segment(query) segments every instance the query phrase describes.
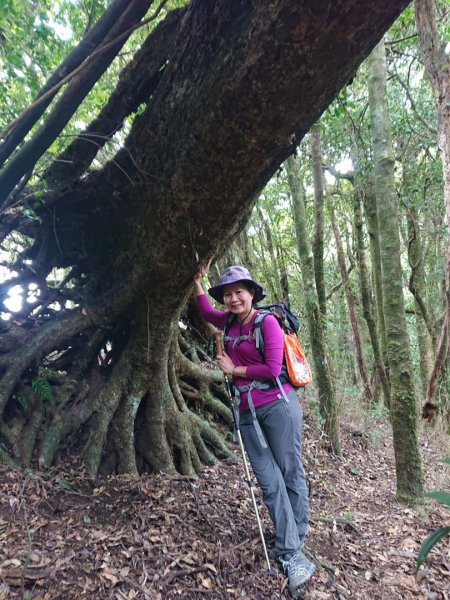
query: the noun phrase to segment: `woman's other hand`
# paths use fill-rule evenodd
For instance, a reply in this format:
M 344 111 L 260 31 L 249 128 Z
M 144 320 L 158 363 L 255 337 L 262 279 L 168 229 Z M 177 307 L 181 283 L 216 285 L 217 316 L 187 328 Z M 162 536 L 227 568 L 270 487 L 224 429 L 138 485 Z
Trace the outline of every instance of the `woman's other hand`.
M 216 356 L 216 361 L 220 369 L 227 375 L 233 375 L 233 371 L 235 367 L 231 359 L 227 353 L 223 352 L 222 354 Z

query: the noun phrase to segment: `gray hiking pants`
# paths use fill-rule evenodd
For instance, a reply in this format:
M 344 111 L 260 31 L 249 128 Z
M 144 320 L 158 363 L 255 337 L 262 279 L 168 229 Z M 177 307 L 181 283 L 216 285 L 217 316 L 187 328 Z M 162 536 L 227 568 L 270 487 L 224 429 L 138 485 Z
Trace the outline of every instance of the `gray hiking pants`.
M 301 546 L 308 530 L 309 516 L 309 504 L 306 480 L 301 458 L 302 409 L 295 391 L 291 390 L 288 394 L 289 402 L 282 398 L 275 402 L 256 408 L 256 415 L 267 442 L 267 448 L 262 447 L 253 424 L 250 411 L 242 413 L 240 417 L 240 426 L 243 442 L 255 475 L 263 494 L 264 501 L 269 511 L 275 530 L 275 547 L 278 556 L 295 553 Z

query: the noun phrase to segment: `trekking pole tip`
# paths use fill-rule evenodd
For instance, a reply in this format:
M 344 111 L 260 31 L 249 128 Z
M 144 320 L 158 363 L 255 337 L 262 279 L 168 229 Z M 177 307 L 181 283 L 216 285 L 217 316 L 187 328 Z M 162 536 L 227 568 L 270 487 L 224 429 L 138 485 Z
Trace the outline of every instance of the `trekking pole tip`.
M 267 570 L 267 575 L 271 577 L 277 576 L 275 575 L 277 574 L 276 570 L 271 567 L 270 566 Z

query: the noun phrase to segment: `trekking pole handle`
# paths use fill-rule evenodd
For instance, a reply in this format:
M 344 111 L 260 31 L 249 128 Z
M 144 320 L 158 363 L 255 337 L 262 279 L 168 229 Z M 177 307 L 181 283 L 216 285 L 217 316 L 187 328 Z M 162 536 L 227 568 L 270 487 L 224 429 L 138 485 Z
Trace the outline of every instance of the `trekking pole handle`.
M 215 342 L 215 346 L 217 355 L 222 355 L 224 351 L 222 335 L 222 332 L 218 331 L 217 330 L 214 334 Z

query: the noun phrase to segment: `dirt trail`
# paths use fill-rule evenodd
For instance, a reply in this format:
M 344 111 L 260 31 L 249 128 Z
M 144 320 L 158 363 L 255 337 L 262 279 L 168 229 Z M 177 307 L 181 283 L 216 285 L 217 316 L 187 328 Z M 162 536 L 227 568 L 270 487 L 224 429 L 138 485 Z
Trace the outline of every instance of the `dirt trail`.
M 23 473 L 0 465 L 0 599 L 68 600 L 135 599 L 266 599 L 289 598 L 285 577 L 280 573 L 268 578 L 250 497 L 242 476 L 242 464 L 227 461 L 206 470 L 201 478 L 147 476 L 138 480 L 125 477 L 90 480 L 80 471 L 56 469 L 43 473 Z M 419 512 L 401 505 L 395 501 L 395 474 L 389 424 L 382 420 L 347 419 L 342 431 L 343 459 L 334 458 L 323 447 L 312 417 L 306 415 L 304 452 L 306 469 L 311 483 L 311 531 L 305 549 L 320 567 L 303 594 L 304 599 L 445 600 L 450 599 L 450 546 L 447 539 L 432 553 L 416 578 L 415 559 L 422 541 L 431 530 L 449 524 L 450 513 L 432 500 Z M 422 450 L 428 488 L 448 489 L 450 468 L 437 462 L 444 457 L 442 445 L 430 441 L 432 433 L 422 435 Z M 273 534 L 265 507 L 260 512 L 269 543 Z

